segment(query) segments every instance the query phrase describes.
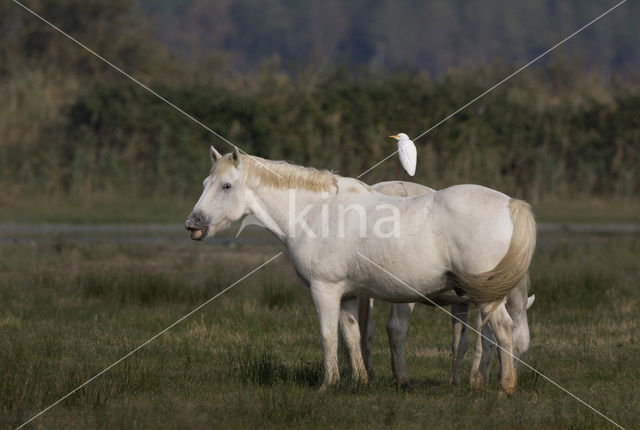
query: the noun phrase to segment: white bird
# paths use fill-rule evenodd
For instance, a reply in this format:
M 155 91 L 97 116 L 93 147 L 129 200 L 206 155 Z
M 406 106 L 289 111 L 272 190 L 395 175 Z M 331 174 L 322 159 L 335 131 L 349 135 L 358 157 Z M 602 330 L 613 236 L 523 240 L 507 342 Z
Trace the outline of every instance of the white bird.
M 417 158 L 417 150 L 415 145 L 411 139 L 404 133 L 398 133 L 400 134 L 388 136 L 395 139 L 398 141 L 398 150 L 400 161 L 402 166 L 407 172 L 410 176 L 414 176 L 416 168 Z

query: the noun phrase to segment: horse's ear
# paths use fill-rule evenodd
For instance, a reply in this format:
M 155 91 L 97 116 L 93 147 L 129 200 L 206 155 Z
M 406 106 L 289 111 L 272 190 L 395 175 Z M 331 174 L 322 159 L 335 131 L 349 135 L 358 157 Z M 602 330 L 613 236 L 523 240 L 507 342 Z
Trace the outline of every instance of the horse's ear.
M 533 295 L 528 297 L 526 306 L 526 310 L 528 310 L 533 304 L 535 300 L 535 294 Z
M 221 158 L 222 157 L 221 154 L 218 153 L 212 145 L 210 148 L 210 154 L 212 162 L 214 162 Z
M 241 162 L 239 150 L 236 146 L 232 155 L 232 160 L 236 168 L 239 168 Z

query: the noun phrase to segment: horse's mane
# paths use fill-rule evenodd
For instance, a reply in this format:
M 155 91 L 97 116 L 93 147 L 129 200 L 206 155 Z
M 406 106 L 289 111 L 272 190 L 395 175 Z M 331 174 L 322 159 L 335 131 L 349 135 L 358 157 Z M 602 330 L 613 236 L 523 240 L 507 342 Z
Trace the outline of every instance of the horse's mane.
M 281 189 L 304 189 L 319 192 L 325 191 L 330 192 L 332 187 L 336 186 L 340 176 L 333 173 L 327 170 L 320 170 L 310 167 L 305 167 L 293 164 L 286 161 L 276 161 L 248 155 L 239 153 L 246 184 L 251 187 L 256 186 L 264 186 Z M 220 159 L 216 163 L 215 169 L 225 168 L 230 167 L 233 163 L 230 153 Z
M 286 161 L 277 161 L 241 154 L 241 160 L 244 165 L 245 179 L 249 186 L 265 186 L 282 189 L 291 189 L 300 188 L 319 192 L 324 191 L 328 192 L 336 183 L 339 176 L 327 170 L 319 170 L 312 167 L 305 167 L 293 164 Z

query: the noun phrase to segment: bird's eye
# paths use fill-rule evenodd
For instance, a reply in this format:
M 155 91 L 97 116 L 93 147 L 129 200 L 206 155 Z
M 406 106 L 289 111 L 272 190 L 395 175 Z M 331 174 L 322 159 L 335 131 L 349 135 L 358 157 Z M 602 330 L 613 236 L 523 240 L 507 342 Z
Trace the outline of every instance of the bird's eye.
M 223 190 L 227 190 L 231 189 L 231 185 L 230 183 L 227 183 L 223 184 L 222 188 Z

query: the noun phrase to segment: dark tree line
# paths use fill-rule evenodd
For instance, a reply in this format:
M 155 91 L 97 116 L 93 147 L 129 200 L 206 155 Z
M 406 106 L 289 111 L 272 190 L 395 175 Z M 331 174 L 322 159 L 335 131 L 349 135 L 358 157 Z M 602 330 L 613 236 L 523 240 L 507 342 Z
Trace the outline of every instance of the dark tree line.
M 615 5 L 618 1 L 598 0 L 520 0 L 516 1 L 476 0 L 327 0 L 323 1 L 305 0 L 141 0 L 142 7 L 151 16 L 155 34 L 165 45 L 193 60 L 207 59 L 213 51 L 223 55 L 228 65 L 236 70 L 252 70 L 264 60 L 278 58 L 285 65 L 293 68 L 311 62 L 323 62 L 380 68 L 384 70 L 424 70 L 437 77 L 453 68 L 477 64 L 486 65 L 501 61 L 507 64 L 524 64 L 605 11 Z M 635 2 L 627 2 L 582 33 L 559 51 L 558 55 L 580 61 L 580 67 L 597 67 L 607 79 L 612 72 L 636 74 L 640 66 L 640 36 L 636 30 L 640 17 L 640 6 Z

